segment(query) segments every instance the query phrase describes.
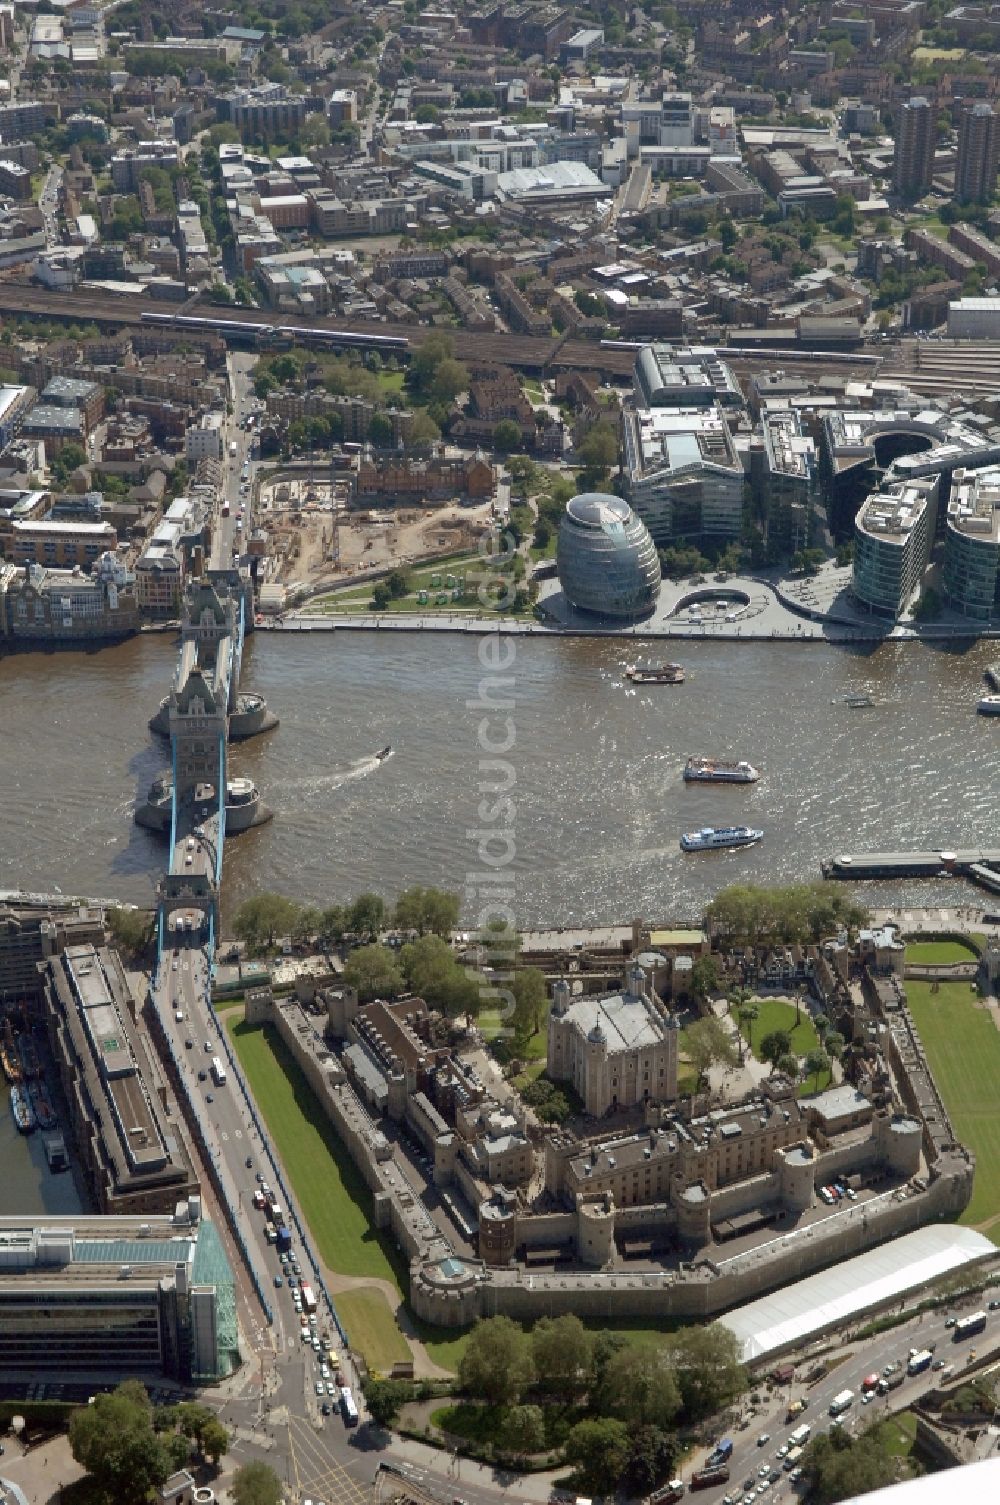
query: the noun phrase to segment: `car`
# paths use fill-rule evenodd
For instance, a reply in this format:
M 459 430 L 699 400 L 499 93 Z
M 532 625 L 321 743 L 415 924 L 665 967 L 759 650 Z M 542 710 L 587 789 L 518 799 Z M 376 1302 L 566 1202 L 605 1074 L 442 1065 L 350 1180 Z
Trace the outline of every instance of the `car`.
M 762 1496 L 767 1493 L 770 1487 L 770 1482 L 768 1478 L 760 1482 L 757 1487 L 756 1493 L 758 1497 Z
M 742 1505 L 755 1505 L 756 1497 L 755 1493 L 750 1492 L 744 1495 Z
M 758 1479 L 766 1478 L 770 1471 L 770 1464 L 764 1464 L 758 1470 Z
M 264 1185 L 264 1176 L 262 1172 L 258 1170 L 255 1177 L 256 1181 L 262 1186 Z
M 783 1443 L 777 1450 L 776 1455 L 779 1458 L 785 1458 L 790 1450 L 790 1443 Z
M 337 1386 L 332 1380 L 326 1382 L 326 1388 L 328 1396 L 337 1396 Z
M 206 1093 L 206 1102 L 210 1104 L 214 1102 L 214 1095 L 210 1093 Z
M 737 1505 L 737 1497 L 731 1495 L 727 1495 L 723 1497 L 722 1505 Z
M 187 1038 L 185 1041 L 185 1049 L 192 1049 L 194 1044 L 193 1039 Z
M 802 1477 L 803 1473 L 802 1467 L 796 1467 L 790 1472 L 789 1477 L 790 1481 L 794 1484 L 798 1482 Z
M 944 1325 L 946 1329 L 954 1328 L 957 1324 L 957 1318 L 953 1315 L 949 1315 L 945 1320 Z
M 751 1474 L 743 1483 L 742 1488 L 745 1493 L 753 1490 L 756 1485 L 756 1477 Z
M 328 1417 L 331 1413 L 331 1407 L 327 1401 L 324 1401 L 321 1406 L 321 1414 Z
M 939 1371 L 944 1369 L 945 1365 L 945 1359 L 938 1359 L 933 1362 L 931 1368 L 935 1371 Z
M 768 1477 L 768 1481 L 772 1486 L 779 1481 L 781 1477 L 781 1473 L 778 1469 L 772 1468 Z
M 875 1398 L 875 1392 L 870 1390 L 861 1395 L 861 1405 L 869 1405 Z
M 325 1385 L 320 1381 L 316 1381 L 315 1386 L 315 1392 L 317 1396 L 325 1396 Z
M 991 1311 L 1000 1309 L 1000 1299 L 995 1299 L 988 1302 L 987 1309 Z
M 253 1164 L 252 1159 L 249 1155 L 246 1159 L 245 1164 L 247 1169 L 251 1169 Z
M 282 1278 L 280 1274 L 276 1274 L 273 1279 L 275 1288 L 281 1288 L 283 1284 Z
M 174 1017 L 176 1022 L 183 1022 L 184 1018 L 184 1012 L 180 1009 L 175 1009 L 174 1013 Z
M 297 1278 L 292 1274 L 288 1274 L 286 1277 L 289 1288 L 294 1290 L 297 1286 Z
M 770 1432 L 762 1432 L 757 1439 L 757 1447 L 764 1447 L 770 1440 Z
M 280 1262 L 283 1266 L 289 1264 L 289 1255 L 287 1251 L 282 1251 L 279 1256 Z
M 314 1334 L 311 1341 L 312 1342 L 312 1346 L 317 1353 L 319 1352 L 321 1348 L 320 1341 Z
M 292 1265 L 292 1269 L 297 1275 L 301 1275 L 302 1271 L 298 1261 L 293 1260 Z
M 198 1080 L 202 1082 L 207 1081 L 207 1072 L 203 1069 L 198 1071 Z
M 320 1365 L 320 1371 L 321 1377 L 325 1380 L 330 1379 L 330 1371 L 328 1366 L 324 1360 Z
M 213 1046 L 211 1042 L 205 1040 L 203 1047 L 204 1052 L 208 1054 L 213 1054 Z

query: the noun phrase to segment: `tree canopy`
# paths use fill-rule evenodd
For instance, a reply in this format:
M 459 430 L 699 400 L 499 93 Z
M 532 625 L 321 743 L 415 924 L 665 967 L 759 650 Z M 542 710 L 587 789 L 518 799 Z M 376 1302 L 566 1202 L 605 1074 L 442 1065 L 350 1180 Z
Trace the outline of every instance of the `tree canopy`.
M 687 1029 L 684 1038 L 684 1050 L 698 1074 L 699 1085 L 712 1065 L 722 1064 L 731 1065 L 737 1057 L 731 1038 L 722 1023 L 712 1015 L 695 1020 Z
M 837 1502 L 862 1495 L 895 1482 L 897 1475 L 897 1462 L 883 1446 L 880 1423 L 854 1437 L 844 1428 L 835 1427 L 816 1436 L 808 1445 L 801 1465 L 809 1485 L 808 1496 L 817 1505 L 833 1505 Z
M 345 983 L 355 989 L 361 1002 L 366 1002 L 378 998 L 391 999 L 403 992 L 405 984 L 404 976 L 392 951 L 382 945 L 374 944 L 355 949 L 351 953 L 345 966 L 343 975 Z
M 394 911 L 395 926 L 402 930 L 415 931 L 421 936 L 429 932 L 446 939 L 457 928 L 459 911 L 459 895 L 438 888 L 415 885 L 402 892 L 396 900 Z
M 571 1313 L 555 1318 L 543 1318 L 536 1323 L 531 1335 L 532 1351 L 536 1379 L 539 1386 L 567 1399 L 579 1394 L 588 1387 L 591 1371 L 593 1345 L 591 1337 L 578 1317 Z
M 452 1017 L 465 1013 L 477 1013 L 481 991 L 474 975 L 460 964 L 448 943 L 436 935 L 428 934 L 404 946 L 400 953 L 399 962 L 409 988 L 431 1006 Z
M 97 1394 L 92 1403 L 73 1412 L 69 1423 L 69 1441 L 74 1458 L 106 1494 L 125 1505 L 144 1505 L 149 1493 L 187 1460 L 190 1446 L 187 1438 L 178 1433 L 157 1433 L 153 1423 L 153 1409 L 144 1386 L 137 1380 L 127 1380 L 110 1393 Z
M 244 1465 L 236 1471 L 230 1489 L 234 1505 L 280 1505 L 282 1498 L 282 1487 L 280 1478 L 270 1466 L 260 1461 L 255 1461 Z
M 838 883 L 818 881 L 771 888 L 749 885 L 734 885 L 722 890 L 707 907 L 705 918 L 708 930 L 735 943 L 814 943 L 840 929 L 855 930 L 869 922 L 868 909 L 855 901 L 849 889 Z
M 519 1325 L 505 1316 L 480 1320 L 473 1329 L 459 1363 L 458 1375 L 462 1390 L 493 1405 L 508 1405 L 516 1403 L 535 1375 L 530 1341 Z

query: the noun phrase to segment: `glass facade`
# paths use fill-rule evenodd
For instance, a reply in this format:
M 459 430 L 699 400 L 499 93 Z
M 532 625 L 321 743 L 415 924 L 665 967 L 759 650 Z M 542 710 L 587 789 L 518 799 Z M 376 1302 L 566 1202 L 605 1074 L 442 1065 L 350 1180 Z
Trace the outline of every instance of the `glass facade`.
M 635 618 L 649 613 L 655 604 L 660 588 L 661 573 L 656 548 L 644 523 L 623 499 L 610 494 L 584 493 L 569 500 L 561 523 L 557 547 L 557 570 L 562 589 L 569 602 L 577 609 L 615 618 Z

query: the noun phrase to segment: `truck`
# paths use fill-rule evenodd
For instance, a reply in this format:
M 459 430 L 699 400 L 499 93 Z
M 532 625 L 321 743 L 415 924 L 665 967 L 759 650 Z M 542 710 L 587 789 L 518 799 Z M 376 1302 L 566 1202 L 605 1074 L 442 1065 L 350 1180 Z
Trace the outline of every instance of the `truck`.
M 792 1401 L 789 1405 L 786 1414 L 786 1422 L 792 1421 L 806 1409 L 807 1403 L 804 1398 L 799 1398 Z
M 844 1413 L 852 1405 L 854 1398 L 854 1392 L 850 1389 L 845 1389 L 835 1396 L 829 1406 L 829 1415 L 835 1418 Z
M 804 1449 L 800 1446 L 796 1446 L 791 1448 L 789 1452 L 785 1457 L 782 1463 L 782 1467 L 785 1472 L 789 1473 L 800 1464 Z
M 704 1467 L 706 1469 L 711 1469 L 727 1463 L 733 1454 L 733 1443 L 731 1439 L 725 1438 L 716 1444 L 707 1458 Z
M 912 1376 L 928 1369 L 932 1361 L 932 1352 L 928 1349 L 918 1351 L 911 1356 L 907 1365 L 907 1373 Z
M 710 1467 L 706 1466 L 691 1475 L 690 1486 L 693 1491 L 728 1482 L 730 1477 L 730 1470 L 728 1465 L 723 1464 Z
M 877 1388 L 879 1394 L 884 1395 L 897 1388 L 902 1385 L 905 1376 L 901 1367 L 890 1375 L 880 1379 Z
M 788 1439 L 789 1443 L 792 1447 L 803 1447 L 808 1440 L 811 1434 L 811 1429 L 810 1425 L 803 1423 L 790 1434 Z
M 959 1319 L 953 1330 L 953 1340 L 958 1341 L 984 1330 L 987 1322 L 987 1314 L 985 1310 L 980 1310 L 966 1317 Z
M 236 441 L 232 439 L 229 446 L 229 453 L 231 457 L 235 457 L 238 451 L 238 447 Z
M 276 1247 L 279 1253 L 285 1252 L 290 1250 L 292 1245 L 292 1239 L 291 1230 L 285 1225 L 281 1225 L 276 1230 Z

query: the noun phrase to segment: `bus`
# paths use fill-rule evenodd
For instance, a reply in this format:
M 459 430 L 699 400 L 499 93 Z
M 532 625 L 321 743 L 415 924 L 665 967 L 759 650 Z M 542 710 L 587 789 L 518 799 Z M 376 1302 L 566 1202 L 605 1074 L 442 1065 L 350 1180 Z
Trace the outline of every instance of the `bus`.
M 299 1287 L 303 1311 L 306 1315 L 310 1315 L 316 1312 L 317 1308 L 317 1304 L 315 1296 L 310 1286 L 304 1282 Z
M 829 1413 L 831 1417 L 838 1417 L 850 1407 L 854 1399 L 854 1392 L 848 1388 L 836 1394 L 829 1407 Z
M 226 1079 L 226 1072 L 220 1057 L 216 1056 L 212 1058 L 211 1067 L 211 1072 L 213 1080 L 217 1086 L 225 1085 Z
M 932 1362 L 932 1352 L 927 1349 L 915 1352 L 909 1359 L 906 1372 L 911 1376 L 918 1374 L 929 1368 Z
M 803 1447 L 810 1437 L 811 1431 L 810 1425 L 803 1423 L 794 1430 L 790 1435 L 788 1439 L 791 1447 Z
M 351 1390 L 345 1387 L 341 1389 L 340 1398 L 341 1409 L 345 1426 L 349 1428 L 358 1425 L 359 1416 Z
M 984 1330 L 987 1322 L 987 1314 L 985 1310 L 980 1310 L 968 1316 L 960 1319 L 955 1324 L 953 1335 L 955 1341 L 963 1339 Z

